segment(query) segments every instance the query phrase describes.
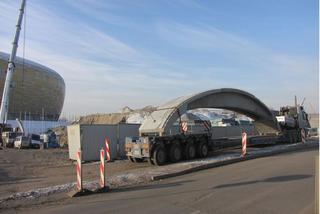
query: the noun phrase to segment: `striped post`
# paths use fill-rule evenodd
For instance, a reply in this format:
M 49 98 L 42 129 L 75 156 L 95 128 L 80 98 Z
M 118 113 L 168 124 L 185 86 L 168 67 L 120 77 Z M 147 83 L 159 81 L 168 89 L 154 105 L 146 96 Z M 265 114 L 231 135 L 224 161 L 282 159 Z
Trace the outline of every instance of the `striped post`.
M 109 161 L 111 160 L 110 151 L 110 145 L 109 147 L 110 143 L 110 142 L 108 138 L 106 138 L 105 145 L 106 143 L 105 147 L 106 145 L 106 160 Z
M 187 132 L 188 128 L 188 123 L 185 121 L 184 120 L 181 124 L 182 131 L 185 133 Z
M 103 149 L 101 149 L 100 152 L 100 187 L 103 188 L 105 187 L 105 153 Z
M 243 132 L 242 135 L 242 157 L 244 157 L 245 156 L 247 152 L 246 153 L 247 143 L 247 136 L 246 132 Z
M 82 153 L 80 149 L 77 153 L 77 162 L 76 166 L 77 178 L 77 187 L 78 191 L 81 191 L 82 189 L 82 167 L 81 163 L 82 165 L 81 159 L 82 161 Z
M 301 129 L 301 136 L 302 144 L 306 143 L 306 134 L 305 129 Z

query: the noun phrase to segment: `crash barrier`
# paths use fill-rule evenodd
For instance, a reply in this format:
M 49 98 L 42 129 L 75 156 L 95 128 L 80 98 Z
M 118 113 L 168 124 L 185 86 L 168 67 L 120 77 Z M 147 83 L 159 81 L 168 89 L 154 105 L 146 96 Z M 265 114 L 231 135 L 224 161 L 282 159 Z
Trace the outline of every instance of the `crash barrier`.
M 243 132 L 242 135 L 242 156 L 244 157 L 245 156 L 247 152 L 246 153 L 247 143 L 247 136 L 246 132 Z
M 77 150 L 77 162 L 76 166 L 77 178 L 77 187 L 78 191 L 82 191 L 82 160 L 81 162 L 82 157 L 81 155 L 82 153 L 80 149 L 78 152 Z
M 301 140 L 303 144 L 306 143 L 306 134 L 305 129 L 301 129 Z
M 100 152 L 100 186 L 101 188 L 105 188 L 105 153 L 103 149 L 101 149 Z

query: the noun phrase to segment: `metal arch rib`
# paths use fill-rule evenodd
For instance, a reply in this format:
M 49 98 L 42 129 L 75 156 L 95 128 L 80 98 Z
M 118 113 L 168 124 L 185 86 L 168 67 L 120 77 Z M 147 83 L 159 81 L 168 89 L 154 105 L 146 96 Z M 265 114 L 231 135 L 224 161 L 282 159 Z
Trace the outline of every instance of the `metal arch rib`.
M 183 114 L 188 110 L 199 108 L 220 108 L 234 111 L 248 116 L 255 120 L 256 123 L 269 128 L 269 130 L 277 131 L 278 129 L 274 116 L 270 109 L 256 97 L 249 93 L 238 89 L 228 88 L 222 88 L 220 89 L 215 89 L 206 91 L 192 95 L 177 98 L 161 106 L 147 117 L 140 127 L 140 134 L 153 133 L 158 133 L 161 135 L 165 135 L 170 129 L 175 121 L 179 118 L 179 114 Z

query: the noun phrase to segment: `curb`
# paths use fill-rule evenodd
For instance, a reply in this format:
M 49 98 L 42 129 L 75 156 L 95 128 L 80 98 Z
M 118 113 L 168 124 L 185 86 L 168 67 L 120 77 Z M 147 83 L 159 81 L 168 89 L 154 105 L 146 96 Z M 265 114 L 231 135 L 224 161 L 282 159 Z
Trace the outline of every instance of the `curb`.
M 303 151 L 309 149 L 317 147 L 319 147 L 319 142 L 314 143 L 314 142 L 311 143 L 301 144 L 294 146 L 281 149 L 272 151 L 268 151 L 258 154 L 250 154 L 250 152 L 247 156 L 243 157 L 238 157 L 226 160 L 205 164 L 176 172 L 161 175 L 153 176 L 151 177 L 152 181 L 155 181 L 183 175 L 195 172 L 202 170 L 218 167 L 222 166 L 236 163 L 244 161 L 249 160 L 266 157 L 279 154 L 286 153 L 299 150 Z

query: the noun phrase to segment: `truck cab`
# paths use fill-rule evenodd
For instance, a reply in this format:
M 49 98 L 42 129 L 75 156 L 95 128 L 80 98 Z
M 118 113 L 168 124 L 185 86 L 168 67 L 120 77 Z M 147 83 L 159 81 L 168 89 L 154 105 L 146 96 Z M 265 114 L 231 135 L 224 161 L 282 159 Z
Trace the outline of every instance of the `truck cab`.
M 21 136 L 23 134 L 19 132 L 7 131 L 6 132 L 2 132 L 2 140 L 4 147 L 11 148 L 15 147 L 14 146 L 14 143 L 17 136 Z
M 29 148 L 31 145 L 31 138 L 28 136 L 21 136 L 23 135 L 16 137 L 16 138 L 14 142 L 14 147 L 20 149 L 25 148 Z
M 281 107 L 278 116 L 276 116 L 276 119 L 279 125 L 283 138 L 282 140 L 286 142 L 293 143 L 300 142 L 301 140 L 301 132 L 305 132 L 306 137 L 311 126 L 310 125 L 308 115 L 304 109 L 302 105 L 297 105 L 295 106 L 289 106 Z

